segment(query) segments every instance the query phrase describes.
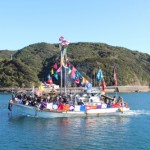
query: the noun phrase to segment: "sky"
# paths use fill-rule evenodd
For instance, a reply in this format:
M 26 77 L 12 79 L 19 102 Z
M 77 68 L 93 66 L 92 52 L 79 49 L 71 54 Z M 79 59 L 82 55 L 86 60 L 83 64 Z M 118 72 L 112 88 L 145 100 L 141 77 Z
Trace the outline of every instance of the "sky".
M 44 42 L 52 44 L 55 43 L 59 43 L 59 37 L 64 36 L 66 40 L 70 41 L 71 43 L 82 42 L 94 42 L 105 43 L 114 46 L 118 46 L 123 47 L 141 52 L 150 54 L 150 0 L 0 0 L 0 50 L 18 50 L 32 44 L 37 43 Z

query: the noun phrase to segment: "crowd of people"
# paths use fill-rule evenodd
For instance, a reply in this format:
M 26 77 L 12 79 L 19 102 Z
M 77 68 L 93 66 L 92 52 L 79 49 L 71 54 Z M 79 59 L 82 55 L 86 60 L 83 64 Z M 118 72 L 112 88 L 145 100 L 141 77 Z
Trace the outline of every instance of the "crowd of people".
M 78 100 L 72 99 L 72 94 L 68 96 L 57 94 L 52 93 L 44 94 L 41 96 L 35 95 L 37 94 L 33 94 L 27 95 L 26 93 L 20 92 L 22 93 L 12 94 L 12 98 L 9 102 L 8 109 L 11 110 L 12 110 L 12 104 L 13 102 L 21 104 L 35 107 L 40 110 L 46 110 L 44 109 L 55 110 L 61 110 L 72 111 L 75 109 L 75 105 L 81 106 L 83 105 L 87 105 L 87 103 L 85 103 L 81 100 Z M 120 97 L 116 98 L 115 95 L 112 99 L 112 97 L 108 97 L 104 95 L 101 95 L 100 100 L 100 102 L 95 105 L 99 105 L 99 108 L 111 108 L 123 106 L 127 106 L 128 105 L 124 102 L 122 97 Z

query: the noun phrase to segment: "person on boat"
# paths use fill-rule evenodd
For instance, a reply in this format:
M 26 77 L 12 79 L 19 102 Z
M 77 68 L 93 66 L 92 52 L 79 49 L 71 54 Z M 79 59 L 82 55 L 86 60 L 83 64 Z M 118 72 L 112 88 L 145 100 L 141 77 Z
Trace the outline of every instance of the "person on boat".
M 12 101 L 13 99 L 14 101 L 16 96 L 14 92 L 12 94 Z
M 12 107 L 13 101 L 11 98 L 8 103 L 8 108 L 11 112 L 12 111 Z
M 47 103 L 42 100 L 44 99 L 41 99 L 41 102 L 39 108 L 42 110 L 46 108 L 47 107 Z
M 62 102 L 63 104 L 67 104 L 68 102 L 66 96 L 63 96 L 63 101 Z
M 121 105 L 122 101 L 123 103 L 123 98 L 119 96 L 117 102 L 117 103 Z
M 58 108 L 58 104 L 56 100 L 54 101 L 53 102 L 53 109 L 57 110 Z
M 81 99 L 78 103 L 78 105 L 84 105 L 84 104 Z
M 51 97 L 49 93 L 46 98 L 46 102 L 50 103 L 50 99 Z
M 113 104 L 116 104 L 117 100 L 115 95 L 113 98 Z
M 27 100 L 28 99 L 24 98 L 22 100 L 22 104 L 25 105 Z

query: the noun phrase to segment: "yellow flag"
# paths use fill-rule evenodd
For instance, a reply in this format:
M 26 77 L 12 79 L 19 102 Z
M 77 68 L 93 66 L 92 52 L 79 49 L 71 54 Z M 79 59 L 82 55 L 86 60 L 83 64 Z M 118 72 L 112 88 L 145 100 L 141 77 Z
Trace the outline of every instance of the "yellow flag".
M 85 84 L 86 80 L 83 76 L 82 81 L 83 84 L 84 82 Z
M 68 74 L 71 74 L 71 68 L 68 72 Z
M 51 70 L 51 75 L 55 74 L 54 73 L 53 67 Z
M 64 56 L 62 52 L 61 52 L 60 65 L 63 66 L 64 66 Z
M 44 86 L 43 88 L 42 84 L 37 88 L 41 91 L 44 91 Z
M 59 45 L 59 49 L 60 51 L 62 47 L 60 43 Z

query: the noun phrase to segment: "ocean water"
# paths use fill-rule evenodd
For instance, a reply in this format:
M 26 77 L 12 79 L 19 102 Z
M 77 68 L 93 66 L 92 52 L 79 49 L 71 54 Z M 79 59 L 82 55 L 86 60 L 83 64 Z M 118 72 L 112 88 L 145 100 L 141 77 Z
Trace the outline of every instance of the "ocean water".
M 8 112 L 7 105 L 9 98 L 12 96 L 8 94 L 0 94 L 0 150 L 48 150 L 52 149 L 57 150 L 128 150 L 146 150 L 150 149 L 150 93 L 129 93 L 127 94 L 120 94 L 126 101 L 130 107 L 131 111 L 127 113 L 120 113 L 117 115 L 103 115 L 99 117 L 86 117 L 66 118 L 48 119 L 36 118 L 28 116 L 20 116 L 16 114 Z

